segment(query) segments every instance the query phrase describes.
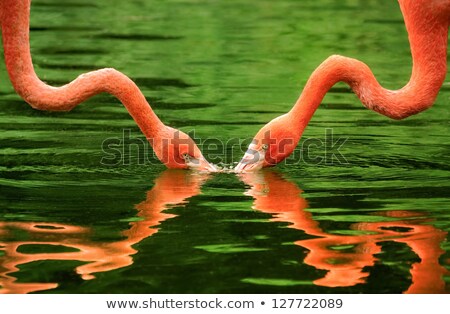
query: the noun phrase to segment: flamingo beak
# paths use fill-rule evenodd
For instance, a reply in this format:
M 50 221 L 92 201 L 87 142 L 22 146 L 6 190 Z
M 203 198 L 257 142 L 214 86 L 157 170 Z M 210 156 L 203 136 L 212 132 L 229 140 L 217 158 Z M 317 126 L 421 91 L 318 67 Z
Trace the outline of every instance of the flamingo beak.
M 190 160 L 185 164 L 191 169 L 193 169 L 198 171 L 211 172 L 217 172 L 218 170 L 214 165 L 210 163 L 209 163 L 203 156 L 197 159 L 195 158 L 190 158 Z
M 249 148 L 242 159 L 235 168 L 235 172 L 241 173 L 246 172 L 253 172 L 263 168 L 264 163 L 265 159 L 265 152 L 263 151 L 259 151 L 253 150 Z

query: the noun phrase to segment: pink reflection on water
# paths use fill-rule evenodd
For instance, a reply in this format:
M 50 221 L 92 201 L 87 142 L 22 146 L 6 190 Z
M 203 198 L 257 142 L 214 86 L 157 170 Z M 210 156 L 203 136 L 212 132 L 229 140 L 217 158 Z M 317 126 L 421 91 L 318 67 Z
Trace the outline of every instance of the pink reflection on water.
M 376 213 L 387 220 L 352 224 L 350 228 L 356 235 L 331 234 L 322 230 L 319 224 L 306 209 L 308 205 L 306 201 L 301 195 L 302 191 L 295 184 L 284 179 L 279 174 L 269 171 L 238 175 L 250 188 L 246 193 L 254 198 L 254 209 L 273 215 L 272 221 L 291 223 L 290 228 L 301 230 L 316 238 L 296 241 L 295 244 L 309 250 L 304 263 L 327 272 L 324 277 L 313 281 L 317 285 L 332 287 L 346 287 L 365 283 L 369 274 L 368 269 L 381 259 L 376 255 L 383 252 L 382 248 L 383 242 L 392 241 L 406 245 L 420 257 L 420 262 L 412 264 L 410 271 L 412 283 L 405 293 L 447 293 L 443 277 L 448 272 L 440 265 L 439 258 L 444 252 L 439 246 L 446 240 L 446 233 L 429 224 L 432 220 L 416 212 L 410 211 L 389 211 Z M 21 266 L 29 263 L 48 260 L 71 260 L 84 262 L 74 270 L 85 280 L 93 279 L 95 273 L 110 271 L 131 265 L 133 261 L 132 257 L 138 251 L 132 246 L 158 232 L 157 226 L 162 222 L 175 216 L 164 212 L 168 208 L 186 204 L 188 199 L 200 193 L 201 186 L 209 176 L 205 174 L 194 174 L 189 172 L 168 170 L 156 179 L 153 188 L 146 194 L 146 200 L 136 206 L 140 220 L 130 223 L 130 228 L 122 232 L 124 239 L 113 242 L 99 242 L 93 240 L 93 230 L 85 227 L 49 222 L 0 222 L 0 273 L 0 293 L 27 293 L 57 288 L 59 283 L 29 283 L 19 282 L 14 276 Z M 70 252 L 24 254 L 23 249 L 26 245 L 49 245 L 69 248 Z M 14 241 L 16 232 L 26 235 L 26 240 Z
M 284 179 L 277 173 L 270 171 L 264 171 L 257 173 L 248 173 L 239 175 L 242 181 L 251 188 L 245 193 L 254 198 L 254 209 L 273 215 L 272 221 L 281 221 L 290 223 L 289 227 L 300 230 L 316 238 L 296 241 L 295 244 L 309 250 L 304 263 L 327 272 L 325 276 L 313 282 L 317 285 L 331 287 L 347 287 L 365 283 L 369 273 L 367 268 L 373 266 L 380 260 L 376 255 L 383 252 L 382 247 L 383 242 L 392 241 L 405 244 L 420 258 L 420 262 L 414 263 L 411 267 L 410 271 L 412 283 L 404 293 L 447 293 L 443 276 L 448 274 L 447 270 L 439 263 L 439 258 L 444 252 L 440 246 L 445 240 L 447 233 L 429 224 L 431 220 L 416 212 L 410 211 L 391 211 L 381 212 L 376 215 L 386 217 L 386 221 L 357 223 L 351 225 L 351 230 L 355 231 L 355 235 L 330 234 L 321 229 L 318 222 L 314 220 L 312 214 L 305 210 L 308 206 L 306 200 L 300 196 L 302 192 L 295 184 Z
M 0 222 L 0 253 L 4 253 L 0 257 L 0 293 L 27 293 L 57 288 L 58 283 L 26 283 L 20 282 L 14 277 L 14 273 L 19 271 L 20 266 L 29 263 L 50 260 L 68 260 L 86 262 L 74 270 L 84 279 L 89 280 L 95 278 L 94 273 L 105 272 L 128 266 L 133 263 L 132 255 L 136 254 L 137 250 L 131 247 L 158 232 L 157 226 L 162 222 L 175 216 L 163 212 L 170 207 L 187 203 L 187 199 L 200 193 L 200 187 L 207 178 L 207 174 L 196 174 L 185 171 L 166 170 L 156 179 L 153 188 L 147 193 L 146 200 L 136 205 L 137 215 L 141 220 L 130 223 L 130 228 L 122 232 L 123 240 L 112 242 L 98 242 L 92 240 L 93 231 L 89 228 L 65 224 L 46 222 Z M 68 248 L 71 252 L 41 253 L 23 253 L 20 248 L 28 245 L 48 245 Z M 28 240 L 20 241 L 8 240 L 8 236 L 13 240 L 15 232 L 25 233 Z

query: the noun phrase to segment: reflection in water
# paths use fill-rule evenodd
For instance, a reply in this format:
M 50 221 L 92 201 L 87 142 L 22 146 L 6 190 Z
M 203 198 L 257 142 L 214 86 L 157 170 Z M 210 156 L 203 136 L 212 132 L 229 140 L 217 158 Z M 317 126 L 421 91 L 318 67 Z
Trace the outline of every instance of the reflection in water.
M 350 226 L 358 235 L 345 235 L 331 234 L 322 230 L 317 222 L 313 218 L 311 213 L 305 210 L 307 203 L 300 195 L 302 191 L 293 183 L 285 180 L 277 173 L 270 171 L 265 171 L 257 173 L 240 174 L 240 179 L 251 188 L 246 193 L 254 198 L 254 209 L 274 215 L 273 221 L 282 221 L 291 223 L 289 227 L 304 231 L 307 234 L 318 238 L 296 241 L 295 244 L 310 250 L 303 262 L 318 269 L 327 271 L 325 277 L 314 281 L 316 285 L 331 287 L 347 287 L 366 282 L 366 278 L 369 274 L 367 267 L 373 266 L 378 259 L 374 256 L 382 251 L 382 243 L 389 241 L 406 244 L 419 256 L 420 262 L 414 263 L 410 270 L 412 283 L 405 293 L 446 293 L 443 277 L 447 272 L 445 268 L 440 265 L 439 258 L 444 252 L 440 247 L 441 242 L 445 241 L 446 233 L 426 223 L 431 221 L 416 212 L 408 211 L 391 211 L 383 212 L 379 214 L 387 217 L 386 222 L 371 222 L 357 223 Z
M 239 174 L 240 179 L 250 187 L 246 194 L 254 197 L 254 209 L 273 215 L 272 221 L 289 222 L 291 227 L 302 231 L 315 238 L 297 241 L 294 243 L 309 250 L 304 262 L 319 269 L 328 271 L 324 277 L 313 282 L 317 285 L 332 287 L 347 287 L 366 282 L 369 273 L 367 267 L 373 266 L 378 259 L 375 255 L 382 252 L 382 243 L 388 241 L 407 244 L 418 256 L 421 261 L 413 264 L 410 270 L 412 282 L 406 293 L 434 293 L 445 292 L 445 283 L 442 276 L 447 272 L 439 263 L 439 258 L 444 252 L 439 246 L 445 239 L 446 233 L 426 223 L 431 221 L 416 212 L 408 211 L 389 211 L 380 213 L 389 221 L 356 223 L 350 227 L 357 235 L 347 235 L 331 234 L 323 231 L 310 212 L 305 210 L 308 206 L 306 200 L 300 196 L 302 192 L 295 184 L 284 179 L 277 172 L 263 171 L 258 173 Z M 158 232 L 157 226 L 162 222 L 175 216 L 163 211 L 173 206 L 177 206 L 187 203 L 187 199 L 199 194 L 201 185 L 208 179 L 208 175 L 181 171 L 166 170 L 156 179 L 153 188 L 146 194 L 146 200 L 136 205 L 138 221 L 131 222 L 129 229 L 122 232 L 124 239 L 113 242 L 93 241 L 93 230 L 85 227 L 49 222 L 0 222 L 0 293 L 27 293 L 57 288 L 58 283 L 21 283 L 14 275 L 24 265 L 29 263 L 50 260 L 79 261 L 85 263 L 74 270 L 85 280 L 93 279 L 95 273 L 105 272 L 128 266 L 133 263 L 132 255 L 138 251 L 132 246 Z M 26 248 L 39 247 L 41 251 L 30 253 Z M 60 251 L 40 252 L 45 248 L 51 247 Z M 17 240 L 19 235 L 26 240 Z
M 165 170 L 156 180 L 153 187 L 147 194 L 146 200 L 136 206 L 140 220 L 130 223 L 131 227 L 122 233 L 125 239 L 114 242 L 99 242 L 91 240 L 92 230 L 88 228 L 63 224 L 42 222 L 0 222 L 0 287 L 0 293 L 27 293 L 57 288 L 58 283 L 21 283 L 12 275 L 18 271 L 20 266 L 28 263 L 49 260 L 69 260 L 85 262 L 87 263 L 76 268 L 76 272 L 85 280 L 94 278 L 93 273 L 110 271 L 133 264 L 132 255 L 138 252 L 131 246 L 158 232 L 157 225 L 174 216 L 163 212 L 169 207 L 186 203 L 187 199 L 200 193 L 200 187 L 207 178 L 207 174 L 196 174 L 186 171 Z M 23 249 L 32 245 L 37 246 L 52 246 L 56 248 L 64 247 L 64 252 L 42 253 L 24 253 Z M 15 238 L 14 234 L 19 232 L 27 234 L 25 241 L 7 240 Z

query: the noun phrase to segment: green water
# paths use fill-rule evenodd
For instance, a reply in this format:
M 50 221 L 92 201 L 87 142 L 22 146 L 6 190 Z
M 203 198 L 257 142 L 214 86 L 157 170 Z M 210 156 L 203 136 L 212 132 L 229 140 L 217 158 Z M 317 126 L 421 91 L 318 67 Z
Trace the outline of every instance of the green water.
M 10 83 L 2 59 L 0 75 L 0 292 L 95 293 L 355 293 L 450 292 L 450 247 L 447 234 L 450 230 L 449 102 L 450 85 L 446 82 L 432 109 L 403 121 L 390 120 L 364 108 L 345 85 L 338 85 L 326 97 L 305 132 L 304 139 L 318 139 L 323 145 L 311 145 L 310 156 L 324 158 L 321 163 L 308 159 L 254 175 L 215 174 L 205 175 L 165 170 L 143 143 L 144 138 L 120 102 L 107 95 L 97 96 L 66 114 L 34 111 L 16 95 Z M 67 83 L 81 73 L 104 67 L 115 67 L 136 81 L 163 122 L 187 132 L 194 130 L 198 143 L 214 137 L 210 159 L 231 165 L 243 156 L 239 145 L 219 144 L 251 138 L 267 121 L 289 110 L 315 67 L 329 55 L 338 53 L 366 61 L 385 87 L 396 89 L 407 83 L 411 67 L 407 37 L 396 1 L 366 0 L 199 1 L 195 0 L 141 1 L 33 0 L 31 18 L 31 47 L 37 74 L 53 86 Z M 122 139 L 124 133 L 131 136 L 117 147 L 125 152 L 119 165 L 106 164 L 102 142 L 109 138 Z M 337 138 L 348 138 L 339 151 L 344 159 L 335 159 L 326 138 L 327 132 Z

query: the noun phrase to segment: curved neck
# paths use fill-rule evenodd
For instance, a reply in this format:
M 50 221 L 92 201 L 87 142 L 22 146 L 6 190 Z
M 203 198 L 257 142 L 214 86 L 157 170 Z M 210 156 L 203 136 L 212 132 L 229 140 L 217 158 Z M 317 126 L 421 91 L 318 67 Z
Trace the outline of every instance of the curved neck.
M 135 83 L 125 75 L 113 69 L 104 69 L 83 74 L 70 83 L 60 87 L 53 87 L 46 84 L 39 79 L 35 73 L 30 52 L 29 37 L 29 21 L 31 0 L 0 0 L 2 34 L 6 65 L 10 79 L 17 93 L 34 108 L 42 110 L 63 111 L 71 110 L 80 103 L 97 94 L 104 92 L 114 95 L 122 102 L 147 138 L 155 138 L 164 125 L 156 115 Z
M 288 113 L 297 124 L 298 129 L 301 134 L 325 95 L 335 83 L 342 82 L 348 83 L 364 105 L 368 108 L 386 116 L 396 119 L 401 119 L 420 112 L 428 108 L 432 105 L 445 78 L 447 70 L 447 48 L 449 21 L 449 16 L 443 17 L 437 13 L 439 9 L 433 6 L 433 0 L 399 0 L 410 42 L 413 65 L 410 81 L 401 89 L 394 91 L 385 89 L 380 85 L 367 65 L 360 61 L 340 56 L 333 56 L 324 61 L 313 73 L 307 83 L 301 95 L 292 110 Z

